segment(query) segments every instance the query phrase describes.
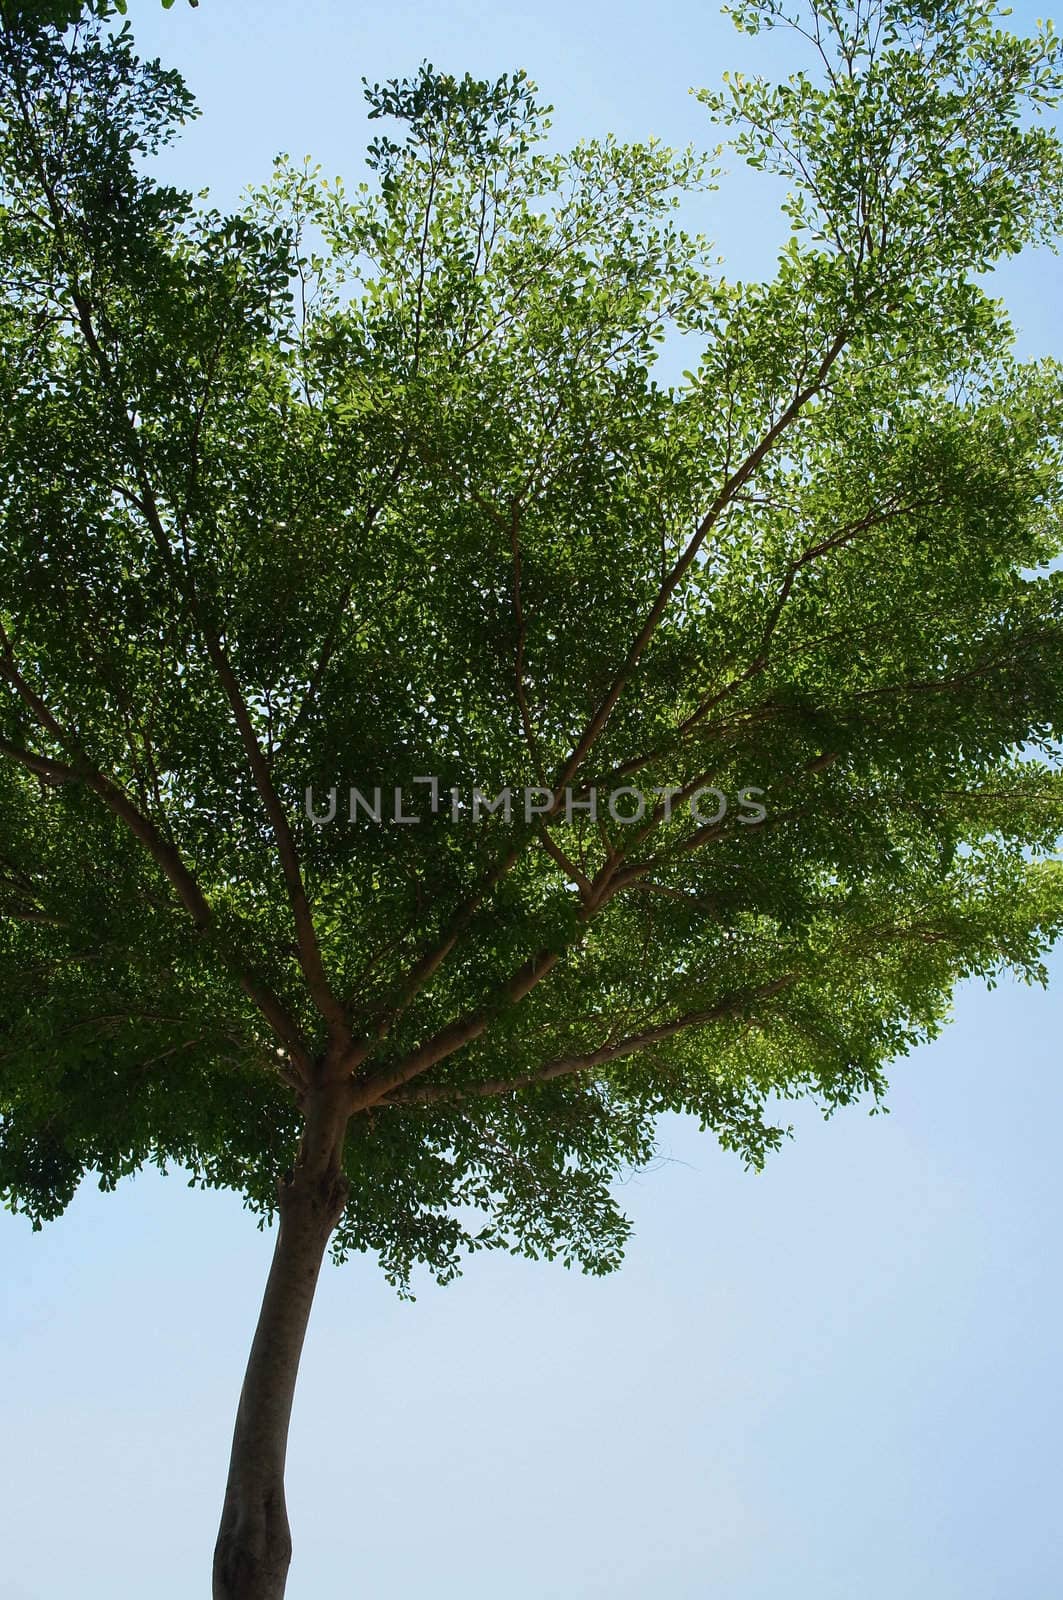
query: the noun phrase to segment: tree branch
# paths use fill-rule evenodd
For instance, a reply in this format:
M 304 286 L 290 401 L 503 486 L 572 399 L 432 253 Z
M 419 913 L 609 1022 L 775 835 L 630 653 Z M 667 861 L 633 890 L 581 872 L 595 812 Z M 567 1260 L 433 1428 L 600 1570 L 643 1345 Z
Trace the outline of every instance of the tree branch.
M 750 1006 L 777 993 L 795 981 L 799 974 L 787 973 L 780 978 L 747 992 L 733 996 L 713 1007 L 689 1013 L 617 1042 L 606 1044 L 586 1054 L 562 1056 L 518 1078 L 488 1080 L 482 1083 L 463 1087 L 429 1084 L 413 1089 L 399 1088 L 388 1093 L 381 1103 L 388 1105 L 412 1105 L 498 1096 L 614 1063 L 666 1040 L 685 1030 L 708 1025 L 740 1015 Z
M 599 736 L 643 653 L 653 637 L 674 592 L 690 568 L 716 521 L 810 399 L 821 389 L 832 367 L 848 341 L 848 332 L 838 334 L 823 357 L 810 383 L 798 391 L 755 448 L 728 478 L 702 519 L 680 558 L 673 567 L 662 585 L 646 619 L 623 664 L 573 750 L 554 787 L 560 790 L 568 784 Z
M 106 807 L 129 828 L 167 878 L 199 931 L 216 935 L 214 912 L 177 848 L 161 834 L 153 821 L 139 810 L 122 787 L 98 769 L 19 671 L 8 634 L 0 621 L 0 674 L 14 689 L 42 727 L 72 756 L 72 766 L 19 749 L 8 741 L 0 741 L 0 752 L 53 783 L 81 782 L 99 797 Z M 258 1007 L 302 1071 L 311 1072 L 311 1056 L 297 1024 L 276 995 L 245 966 L 222 951 L 248 997 Z
M 351 1031 L 343 1006 L 332 993 L 324 969 L 290 825 L 274 786 L 245 702 L 217 634 L 204 621 L 190 572 L 186 586 L 168 538 L 126 397 L 113 366 L 97 335 L 92 307 L 66 245 L 66 217 L 37 144 L 36 130 L 24 94 L 19 92 L 23 119 L 32 138 L 38 179 L 47 202 L 58 249 L 84 342 L 112 403 L 140 489 L 140 506 L 168 572 L 192 611 L 231 708 L 255 784 L 262 798 L 274 837 L 296 929 L 298 955 L 311 997 L 346 1054 L 351 1044 Z M 117 786 L 111 785 L 122 800 L 144 822 Z M 144 843 L 143 834 L 127 819 Z
M 396 1064 L 372 1074 L 354 1089 L 353 1110 L 363 1110 L 377 1104 L 390 1092 L 424 1073 L 437 1063 L 480 1037 L 501 1010 L 519 1001 L 551 972 L 565 952 L 541 950 L 518 969 L 504 986 L 495 1002 L 490 1006 L 458 1018 Z

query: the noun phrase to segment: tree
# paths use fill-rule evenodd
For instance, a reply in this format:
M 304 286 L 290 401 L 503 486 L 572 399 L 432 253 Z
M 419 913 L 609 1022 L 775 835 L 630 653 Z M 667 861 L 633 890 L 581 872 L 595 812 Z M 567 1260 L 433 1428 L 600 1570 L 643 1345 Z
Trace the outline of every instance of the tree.
M 195 110 L 178 75 L 136 58 L 128 28 L 91 15 L 68 29 L 6 9 L 2 29 L 2 527 L 0 551 L 0 1183 L 35 1226 L 61 1212 L 88 1171 L 106 1188 L 148 1161 L 236 1191 L 280 1231 L 239 1405 L 214 1573 L 216 1600 L 276 1600 L 292 1551 L 282 1493 L 286 1436 L 300 1352 L 322 1256 L 372 1250 L 404 1293 L 419 1262 L 447 1281 L 466 1251 L 500 1247 L 604 1272 L 618 1265 L 627 1226 L 610 1185 L 652 1155 L 656 1117 L 686 1111 L 753 1167 L 781 1142 L 772 1103 L 810 1094 L 828 1110 L 883 1091 L 886 1064 L 943 1025 L 956 980 L 1009 967 L 1034 980 L 1063 918 L 1063 784 L 1055 767 L 1063 689 L 1059 368 L 1014 360 L 1005 310 L 975 281 L 1000 258 L 1058 232 L 1063 185 L 1060 143 L 1035 120 L 1063 83 L 1057 39 L 1009 35 L 983 0 L 814 0 L 788 18 L 775 0 L 741 1 L 739 28 L 788 26 L 808 40 L 809 67 L 780 85 L 736 78 L 702 100 L 748 161 L 787 180 L 790 235 L 770 283 L 731 283 L 681 222 L 712 191 L 712 168 L 694 154 L 606 140 L 551 154 L 545 115 L 522 73 L 488 84 L 433 71 L 366 89 L 372 114 L 404 129 L 369 146 L 374 182 L 353 191 L 288 161 L 230 217 L 152 180 L 150 159 Z M 698 353 L 681 386 L 654 381 L 654 355 L 675 335 Z
M 102 21 L 117 15 L 125 16 L 128 11 L 128 0 L 4 0 L 3 11 L 5 28 L 46 27 L 64 29 L 75 26 L 86 15 Z M 173 9 L 176 0 L 161 0 L 162 9 Z M 187 0 L 190 7 L 197 8 L 200 0 Z

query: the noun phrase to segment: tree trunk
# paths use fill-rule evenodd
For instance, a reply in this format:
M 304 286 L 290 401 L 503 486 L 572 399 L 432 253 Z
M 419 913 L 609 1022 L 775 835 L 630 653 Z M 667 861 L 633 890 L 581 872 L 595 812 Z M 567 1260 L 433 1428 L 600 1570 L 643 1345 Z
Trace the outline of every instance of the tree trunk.
M 341 1166 L 346 1113 L 337 1100 L 321 1094 L 310 1104 L 296 1167 L 278 1185 L 280 1223 L 274 1253 L 239 1401 L 221 1522 L 214 1555 L 213 1600 L 283 1600 L 292 1548 L 284 1495 L 284 1472 L 288 1430 L 299 1363 L 312 1302 L 327 1242 L 343 1211 L 348 1191 Z

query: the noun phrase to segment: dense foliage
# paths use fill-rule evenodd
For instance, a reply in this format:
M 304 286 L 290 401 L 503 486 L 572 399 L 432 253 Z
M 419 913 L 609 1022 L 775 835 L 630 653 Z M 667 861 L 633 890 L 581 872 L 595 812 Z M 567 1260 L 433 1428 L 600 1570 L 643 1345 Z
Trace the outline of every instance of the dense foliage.
M 344 1155 L 351 1191 L 335 1249 L 373 1249 L 400 1284 L 418 1260 L 447 1277 L 466 1248 L 499 1245 L 610 1268 L 626 1234 L 612 1181 L 651 1156 L 659 1113 L 684 1109 L 753 1165 L 779 1142 L 778 1097 L 813 1095 L 827 1109 L 882 1092 L 884 1066 L 943 1024 L 956 980 L 1010 966 L 1033 978 L 1063 916 L 1057 747 L 1063 691 L 1059 368 L 1012 358 L 1007 315 L 979 278 L 998 259 L 1058 232 L 1063 183 L 1060 145 L 1036 118 L 1061 87 L 1056 37 L 1015 38 L 980 0 L 813 1 L 792 19 L 762 0 L 734 10 L 740 28 L 788 26 L 807 36 L 807 68 L 780 85 L 737 78 L 702 99 L 750 163 L 786 178 L 791 235 L 771 282 L 731 282 L 680 221 L 711 215 L 712 171 L 695 155 L 604 139 L 558 155 L 523 75 L 490 85 L 433 71 L 367 90 L 373 116 L 400 130 L 370 146 L 371 182 L 351 190 L 286 161 L 237 215 L 222 215 L 153 180 L 150 159 L 194 111 L 178 75 L 136 58 L 128 29 L 91 18 L 64 32 L 5 12 L 0 60 L 0 1181 L 12 1205 L 38 1220 L 58 1214 L 89 1170 L 109 1186 L 144 1162 L 173 1163 L 269 1212 L 317 1062 L 346 1049 L 356 1101 Z M 451 789 L 569 791 L 577 810 L 451 817 Z M 347 819 L 349 786 L 402 790 L 414 824 Z M 577 808 L 624 785 L 650 796 L 639 823 Z M 697 350 L 678 387 L 654 378 L 662 340 Z M 687 802 L 707 786 L 732 802 L 715 822 Z M 732 803 L 749 786 L 761 791 L 762 815 Z

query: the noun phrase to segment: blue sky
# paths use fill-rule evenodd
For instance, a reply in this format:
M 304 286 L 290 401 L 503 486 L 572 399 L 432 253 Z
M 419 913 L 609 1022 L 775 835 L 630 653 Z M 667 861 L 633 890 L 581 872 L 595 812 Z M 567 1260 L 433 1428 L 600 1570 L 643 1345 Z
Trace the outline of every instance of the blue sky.
M 401 1304 L 369 1260 L 325 1271 L 308 1341 L 289 1455 L 289 1506 L 297 1548 L 288 1597 L 372 1600 L 716 1600 L 1051 1600 L 1063 1560 L 1056 1491 L 1061 1475 L 1060 1293 L 1063 959 L 1054 959 L 1055 990 L 964 987 L 948 1034 L 894 1067 L 888 1118 L 850 1110 L 826 1124 L 809 1108 L 795 1110 L 796 1137 L 756 1178 L 678 1119 L 663 1126 L 661 1163 L 625 1187 L 637 1232 L 623 1272 L 603 1282 L 504 1258 L 480 1258 L 447 1290 L 422 1282 L 415 1305 Z M 185 1600 L 206 1590 L 235 1402 L 271 1246 L 234 1199 L 147 1174 L 104 1196 L 86 1187 L 64 1219 L 36 1236 L 20 1218 L 0 1217 L 5 1458 L 16 1465 L 0 1507 L 4 1600 Z M 130 0 L 141 43 L 183 69 L 205 112 L 166 160 L 167 176 L 230 203 L 283 149 L 354 178 L 366 137 L 358 80 L 406 74 L 425 56 L 443 68 L 489 75 L 523 65 L 554 104 L 558 141 L 602 133 L 712 143 L 703 112 L 686 93 L 729 69 L 786 68 L 793 47 L 742 38 L 712 7 L 581 3 L 340 5 L 204 0 L 197 11 Z M 763 269 L 781 232 L 766 180 L 736 172 L 699 219 L 739 276 Z M 1043 253 L 1000 273 L 1025 353 L 1062 353 L 1059 262 Z M 1013 25 L 1030 25 L 1035 10 L 1019 5 Z

